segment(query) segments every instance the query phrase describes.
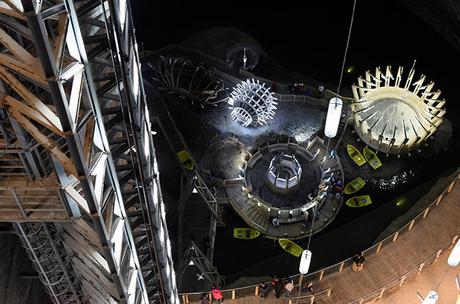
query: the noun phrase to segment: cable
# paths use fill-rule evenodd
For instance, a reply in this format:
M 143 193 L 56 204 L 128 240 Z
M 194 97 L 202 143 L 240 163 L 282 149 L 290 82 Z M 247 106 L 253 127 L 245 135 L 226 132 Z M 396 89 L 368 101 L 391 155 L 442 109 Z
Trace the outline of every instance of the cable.
M 354 18 L 357 0 L 354 0 L 352 12 L 349 29 L 347 39 L 346 45 L 345 49 L 342 63 L 340 76 L 336 95 L 339 96 L 341 84 L 342 82 L 345 65 L 350 41 Z M 309 250 L 312 235 L 313 227 L 316 215 L 316 206 L 314 206 L 313 209 L 313 215 L 310 233 L 307 245 L 307 250 Z M 328 153 L 330 141 L 330 138 L 328 137 L 326 148 L 326 158 L 328 157 Z
M 313 216 L 311 225 L 310 232 L 309 236 L 306 250 L 309 250 L 310 244 L 311 241 L 313 228 L 316 215 L 316 204 L 313 208 Z
M 348 34 L 346 46 L 343 59 L 340 77 L 339 82 L 337 89 L 337 93 L 336 95 L 338 96 L 340 92 L 341 82 L 342 84 L 343 74 L 344 70 L 347 56 L 348 49 L 351 36 L 351 33 L 354 19 L 355 11 L 357 0 L 354 0 L 353 8 L 352 13 L 349 29 Z
M 448 267 L 444 274 L 444 275 L 438 284 L 435 290 L 437 292 L 439 289 L 442 283 L 445 279 L 449 271 L 450 271 L 451 267 Z

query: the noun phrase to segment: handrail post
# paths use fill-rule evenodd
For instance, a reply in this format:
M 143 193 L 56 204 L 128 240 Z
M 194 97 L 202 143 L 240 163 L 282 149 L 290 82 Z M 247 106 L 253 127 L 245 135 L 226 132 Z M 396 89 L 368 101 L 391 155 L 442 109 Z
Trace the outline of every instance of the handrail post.
M 344 267 L 345 262 L 343 261 L 342 261 L 339 268 L 339 272 L 342 272 Z
M 423 219 L 426 218 L 427 215 L 430 209 L 430 207 L 427 207 L 424 212 L 423 215 Z
M 413 219 L 410 223 L 408 229 L 408 231 L 411 231 L 415 223 L 415 219 Z
M 330 296 L 332 292 L 332 288 L 329 288 L 327 292 L 327 297 L 331 297 Z
M 188 303 L 186 299 L 186 295 L 184 293 L 182 296 L 182 302 L 184 303 Z
M 443 198 L 443 197 L 442 193 L 437 199 L 436 202 L 436 206 L 438 206 L 441 202 Z
M 386 287 L 383 287 L 379 295 L 379 299 L 381 299 L 382 298 L 384 293 L 386 289 Z
M 318 281 L 321 281 L 323 278 L 324 274 L 324 270 L 323 269 L 320 273 L 320 275 Z
M 315 295 L 312 295 L 311 299 L 310 300 L 310 304 L 313 304 L 315 301 Z
M 235 300 L 236 296 L 236 292 L 233 288 L 232 293 L 232 300 Z
M 439 258 L 442 252 L 442 249 L 439 249 L 436 254 L 436 257 L 434 261 L 432 262 L 436 262 Z
M 255 288 L 255 294 L 253 295 L 258 296 L 259 294 L 259 287 L 258 284 Z
M 447 193 L 450 193 L 452 189 L 455 184 L 455 180 L 453 181 L 452 182 L 449 186 L 447 190 Z
M 361 298 L 359 304 L 363 304 L 364 300 L 364 298 Z
M 395 242 L 397 239 L 399 235 L 399 231 L 397 231 L 394 235 L 392 241 L 393 242 Z
M 418 273 L 416 274 L 420 274 L 420 273 L 423 269 L 425 264 L 423 263 L 421 263 L 419 267 Z
M 455 235 L 452 240 L 451 245 L 450 247 L 454 246 L 457 241 L 459 237 L 458 235 Z
M 399 285 L 400 288 L 402 286 L 406 278 L 405 274 L 403 277 L 402 275 Z
M 378 244 L 376 252 L 378 254 L 380 252 L 382 245 L 382 241 Z

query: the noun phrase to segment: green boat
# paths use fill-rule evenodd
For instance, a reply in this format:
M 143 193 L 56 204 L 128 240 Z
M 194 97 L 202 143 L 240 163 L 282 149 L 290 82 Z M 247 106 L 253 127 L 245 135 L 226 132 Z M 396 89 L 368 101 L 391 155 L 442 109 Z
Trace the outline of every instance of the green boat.
M 382 163 L 376 153 L 371 150 L 370 148 L 366 147 L 363 150 L 364 157 L 374 170 L 375 170 L 381 167 L 382 165 Z
M 361 196 L 355 196 L 351 198 L 346 201 L 346 205 L 350 207 L 362 207 L 370 205 L 372 203 L 371 199 L 369 195 L 363 195 Z
M 289 253 L 297 257 L 300 257 L 304 249 L 298 245 L 294 242 L 288 239 L 282 238 L 278 240 L 279 243 L 282 248 Z
M 344 188 L 344 194 L 352 194 L 356 192 L 362 188 L 366 183 L 365 182 L 362 178 L 358 177 L 356 178 L 347 184 L 346 185 Z
M 248 240 L 256 238 L 260 235 L 260 232 L 254 229 L 248 228 L 234 228 L 233 235 L 233 237 L 239 239 L 243 239 Z
M 349 155 L 355 163 L 359 166 L 361 166 L 366 163 L 366 159 L 364 157 L 358 149 L 352 145 L 348 144 L 347 147 L 347 151 Z
M 180 161 L 180 162 L 182 165 L 182 166 L 191 171 L 193 170 L 193 162 L 189 153 L 185 150 L 180 150 L 182 151 L 177 152 L 177 156 Z

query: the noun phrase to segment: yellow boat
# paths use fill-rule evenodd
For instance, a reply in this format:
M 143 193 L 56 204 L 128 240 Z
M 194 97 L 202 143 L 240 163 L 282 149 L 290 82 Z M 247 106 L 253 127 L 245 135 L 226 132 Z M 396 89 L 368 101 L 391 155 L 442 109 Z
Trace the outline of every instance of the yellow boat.
M 350 207 L 362 207 L 370 205 L 372 203 L 371 199 L 369 195 L 363 195 L 361 196 L 355 196 L 351 198 L 346 201 L 346 205 Z
M 370 148 L 366 147 L 363 150 L 364 157 L 374 170 L 375 170 L 381 167 L 382 165 L 382 163 L 376 153 L 371 150 Z
M 260 232 L 254 229 L 248 228 L 234 228 L 233 235 L 233 237 L 239 239 L 243 239 L 248 240 L 256 238 L 260 235 Z
M 347 147 L 347 151 L 349 155 L 355 163 L 359 166 L 361 166 L 366 163 L 366 159 L 364 157 L 358 149 L 352 145 L 348 144 Z
M 344 188 L 344 194 L 352 194 L 356 192 L 362 188 L 366 183 L 365 182 L 362 178 L 358 177 L 356 178 L 347 184 L 346 185 Z
M 279 243 L 282 248 L 289 253 L 297 257 L 300 257 L 303 251 L 303 248 L 298 245 L 294 242 L 288 239 L 282 238 L 278 240 Z
M 190 155 L 187 150 L 182 150 L 178 152 L 177 151 L 177 156 L 180 161 L 182 165 L 182 166 L 191 171 L 193 170 L 193 163 Z

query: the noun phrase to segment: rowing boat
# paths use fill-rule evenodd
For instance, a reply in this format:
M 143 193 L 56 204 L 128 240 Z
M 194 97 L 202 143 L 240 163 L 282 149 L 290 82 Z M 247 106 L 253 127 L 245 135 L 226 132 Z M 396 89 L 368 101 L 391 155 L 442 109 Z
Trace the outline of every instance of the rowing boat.
M 344 194 L 352 194 L 356 192 L 362 188 L 366 183 L 365 182 L 361 177 L 358 177 L 348 183 L 344 188 Z
M 359 150 L 354 146 L 350 144 L 348 144 L 347 147 L 347 151 L 350 157 L 358 166 L 361 166 L 366 163 L 366 160 Z
M 366 147 L 363 150 L 364 157 L 374 170 L 375 170 L 381 167 L 382 165 L 382 163 L 376 153 L 371 150 L 370 148 Z
M 193 162 L 190 155 L 188 151 L 184 150 L 180 150 L 182 151 L 177 152 L 177 156 L 182 166 L 191 171 L 193 170 Z
M 351 198 L 346 201 L 346 205 L 350 207 L 363 207 L 372 204 L 372 201 L 369 195 L 364 195 L 360 196 L 355 196 Z
M 234 228 L 233 235 L 233 237 L 239 239 L 243 239 L 248 240 L 256 238 L 260 235 L 260 232 L 254 229 L 248 228 Z
M 300 257 L 303 251 L 303 248 L 298 245 L 294 242 L 288 239 L 282 238 L 278 240 L 279 243 L 282 248 L 289 253 L 297 257 Z

